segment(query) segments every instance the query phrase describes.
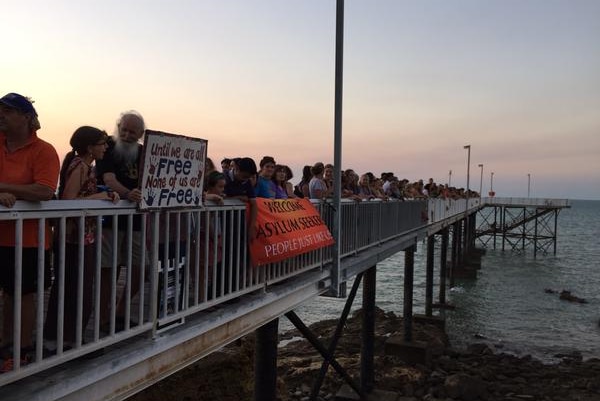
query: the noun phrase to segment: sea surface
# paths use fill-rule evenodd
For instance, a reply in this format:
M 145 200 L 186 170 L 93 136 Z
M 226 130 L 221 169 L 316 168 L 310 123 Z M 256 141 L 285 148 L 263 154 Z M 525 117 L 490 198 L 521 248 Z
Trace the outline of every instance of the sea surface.
M 557 361 L 557 354 L 580 351 L 584 358 L 600 357 L 600 201 L 572 200 L 570 209 L 563 209 L 559 214 L 557 232 L 557 254 L 553 254 L 551 246 L 548 253 L 534 258 L 532 249 L 520 253 L 510 250 L 502 251 L 499 241 L 495 251 L 489 242 L 486 255 L 482 259 L 482 267 L 476 280 L 457 280 L 454 287 L 447 290 L 447 301 L 456 306 L 456 310 L 433 313 L 445 313 L 447 330 L 452 345 L 458 349 L 475 342 L 487 342 L 503 352 L 519 355 L 531 355 L 546 362 Z M 402 314 L 404 253 L 400 252 L 377 265 L 377 305 L 384 310 Z M 340 317 L 346 299 L 320 297 L 295 310 L 305 323 L 309 324 L 320 320 Z M 425 244 L 420 242 L 415 258 L 414 313 L 424 313 L 425 285 Z M 559 293 L 546 293 L 546 288 L 556 291 L 567 290 L 588 302 L 583 304 L 559 300 Z M 434 300 L 438 298 L 439 257 L 436 249 Z M 280 330 L 291 329 L 290 323 L 283 317 L 280 321 Z M 361 307 L 360 291 L 352 308 L 353 312 Z

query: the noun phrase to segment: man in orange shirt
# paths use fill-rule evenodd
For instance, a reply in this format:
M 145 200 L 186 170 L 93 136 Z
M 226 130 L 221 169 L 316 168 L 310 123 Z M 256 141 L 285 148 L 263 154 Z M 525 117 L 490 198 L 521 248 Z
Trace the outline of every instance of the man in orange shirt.
M 58 180 L 60 164 L 55 148 L 50 144 L 38 138 L 36 132 L 40 127 L 37 113 L 29 99 L 16 93 L 9 93 L 0 99 L 0 213 L 14 206 L 16 200 L 37 201 L 49 200 L 53 197 Z M 45 262 L 48 267 L 50 260 L 49 250 L 50 231 L 46 226 L 45 244 L 38 244 L 38 222 L 34 220 L 23 220 L 23 234 L 20 240 L 22 246 L 21 327 L 20 345 L 22 350 L 27 351 L 32 348 L 32 335 L 35 319 L 34 295 L 37 288 L 38 250 L 45 250 Z M 15 294 L 15 272 L 17 267 L 15 261 L 15 247 L 17 243 L 15 236 L 15 221 L 0 221 L 0 284 L 4 299 L 2 340 L 6 344 L 13 340 L 13 302 Z M 43 307 L 41 301 L 39 307 Z

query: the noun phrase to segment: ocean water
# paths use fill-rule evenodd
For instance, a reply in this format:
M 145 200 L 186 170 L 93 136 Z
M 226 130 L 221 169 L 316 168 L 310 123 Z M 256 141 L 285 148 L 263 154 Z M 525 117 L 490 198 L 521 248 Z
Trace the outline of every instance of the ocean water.
M 476 280 L 456 280 L 455 287 L 447 289 L 447 301 L 456 306 L 455 310 L 434 313 L 444 313 L 451 344 L 458 348 L 474 342 L 486 342 L 505 352 L 521 355 L 529 354 L 546 362 L 556 361 L 556 354 L 580 351 L 585 358 L 600 357 L 600 201 L 571 201 L 572 208 L 562 210 L 559 215 L 557 233 L 557 254 L 540 255 L 534 260 L 532 250 L 519 254 L 512 251 L 501 251 L 499 241 L 496 250 L 488 248 L 482 260 L 482 267 Z M 377 305 L 383 309 L 402 315 L 404 253 L 400 252 L 377 265 Z M 297 309 L 298 315 L 307 323 L 340 316 L 345 300 L 320 297 Z M 415 256 L 415 270 L 414 313 L 423 313 L 425 293 L 425 244 L 420 243 Z M 558 293 L 547 294 L 544 289 L 568 290 L 588 303 L 582 304 L 560 300 Z M 434 300 L 438 298 L 439 258 L 436 250 Z M 353 304 L 353 311 L 361 307 L 361 291 Z M 281 331 L 292 327 L 283 317 L 280 322 Z

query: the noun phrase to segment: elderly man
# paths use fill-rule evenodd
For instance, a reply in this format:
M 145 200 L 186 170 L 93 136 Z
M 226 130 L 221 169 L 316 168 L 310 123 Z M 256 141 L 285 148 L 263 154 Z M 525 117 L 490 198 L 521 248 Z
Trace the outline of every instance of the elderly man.
M 99 184 L 104 184 L 112 190 L 118 192 L 121 198 L 137 203 L 141 202 L 141 192 L 139 188 L 138 175 L 142 151 L 142 146 L 140 142 L 145 132 L 145 124 L 141 115 L 134 111 L 128 111 L 121 114 L 117 122 L 115 133 L 108 143 L 108 148 L 102 160 L 98 160 L 96 166 L 96 174 L 98 178 Z M 120 266 L 127 266 L 128 255 L 127 238 L 127 219 L 123 217 L 118 218 L 117 249 L 113 249 L 112 226 L 112 219 L 105 217 L 102 250 L 102 274 L 101 285 L 102 301 L 100 317 L 103 331 L 110 331 L 109 309 L 111 296 L 114 287 L 116 289 L 116 280 L 119 274 Z M 134 216 L 133 222 L 132 251 L 131 249 L 132 263 L 131 285 L 132 291 L 132 298 L 139 290 L 139 281 L 141 265 L 140 257 L 142 252 L 141 235 L 141 216 Z M 126 300 L 125 294 L 119 300 L 115 311 L 116 317 L 115 330 L 119 331 L 127 326 L 124 320 Z M 113 256 L 113 250 L 117 254 L 117 275 L 112 277 Z
M 9 93 L 0 99 L 0 205 L 0 209 L 13 207 L 16 200 L 38 201 L 49 200 L 53 197 L 58 180 L 60 164 L 56 150 L 52 145 L 38 138 L 36 133 L 40 126 L 37 113 L 29 99 L 16 93 Z M 50 232 L 46 226 L 45 244 L 38 244 L 38 222 L 34 220 L 24 220 L 23 225 L 22 245 L 21 330 L 20 342 L 22 358 L 32 347 L 32 335 L 35 317 L 34 295 L 37 288 L 38 251 L 44 250 L 47 271 L 51 258 L 49 254 Z M 0 285 L 4 297 L 3 328 L 2 338 L 5 343 L 12 340 L 13 328 L 13 304 L 15 292 L 15 222 L 0 221 L 0 259 L 3 265 L 0 269 Z M 7 357 L 3 366 L 11 365 L 11 360 Z M 39 307 L 43 307 L 40 301 Z

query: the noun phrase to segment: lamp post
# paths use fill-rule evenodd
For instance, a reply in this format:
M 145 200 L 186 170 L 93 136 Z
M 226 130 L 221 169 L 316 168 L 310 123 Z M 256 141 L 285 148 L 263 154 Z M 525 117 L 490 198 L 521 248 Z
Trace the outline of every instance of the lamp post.
M 449 188 L 451 186 L 451 182 L 452 170 L 449 170 L 449 174 L 448 185 Z
M 531 174 L 529 173 L 527 174 L 528 178 L 528 183 L 527 196 L 529 199 L 530 195 L 530 188 Z
M 471 145 L 466 145 L 465 144 L 464 149 L 467 149 L 467 156 L 468 154 L 467 161 L 467 185 L 466 194 L 467 202 L 469 198 L 470 182 L 470 155 Z
M 465 145 L 463 149 L 467 149 L 467 179 L 466 202 L 465 216 L 464 235 L 464 247 L 465 253 L 469 252 L 470 245 L 469 230 L 469 199 L 470 193 L 469 195 L 470 187 L 470 157 L 471 145 Z
M 491 198 L 492 197 L 496 195 L 495 194 L 493 190 L 493 182 L 494 172 L 491 172 L 490 181 L 490 190 L 489 194 Z
M 479 167 L 481 168 L 480 181 L 480 186 L 479 193 L 481 199 L 482 193 L 482 189 L 483 173 L 483 169 L 484 165 L 482 164 L 478 164 L 478 168 Z

